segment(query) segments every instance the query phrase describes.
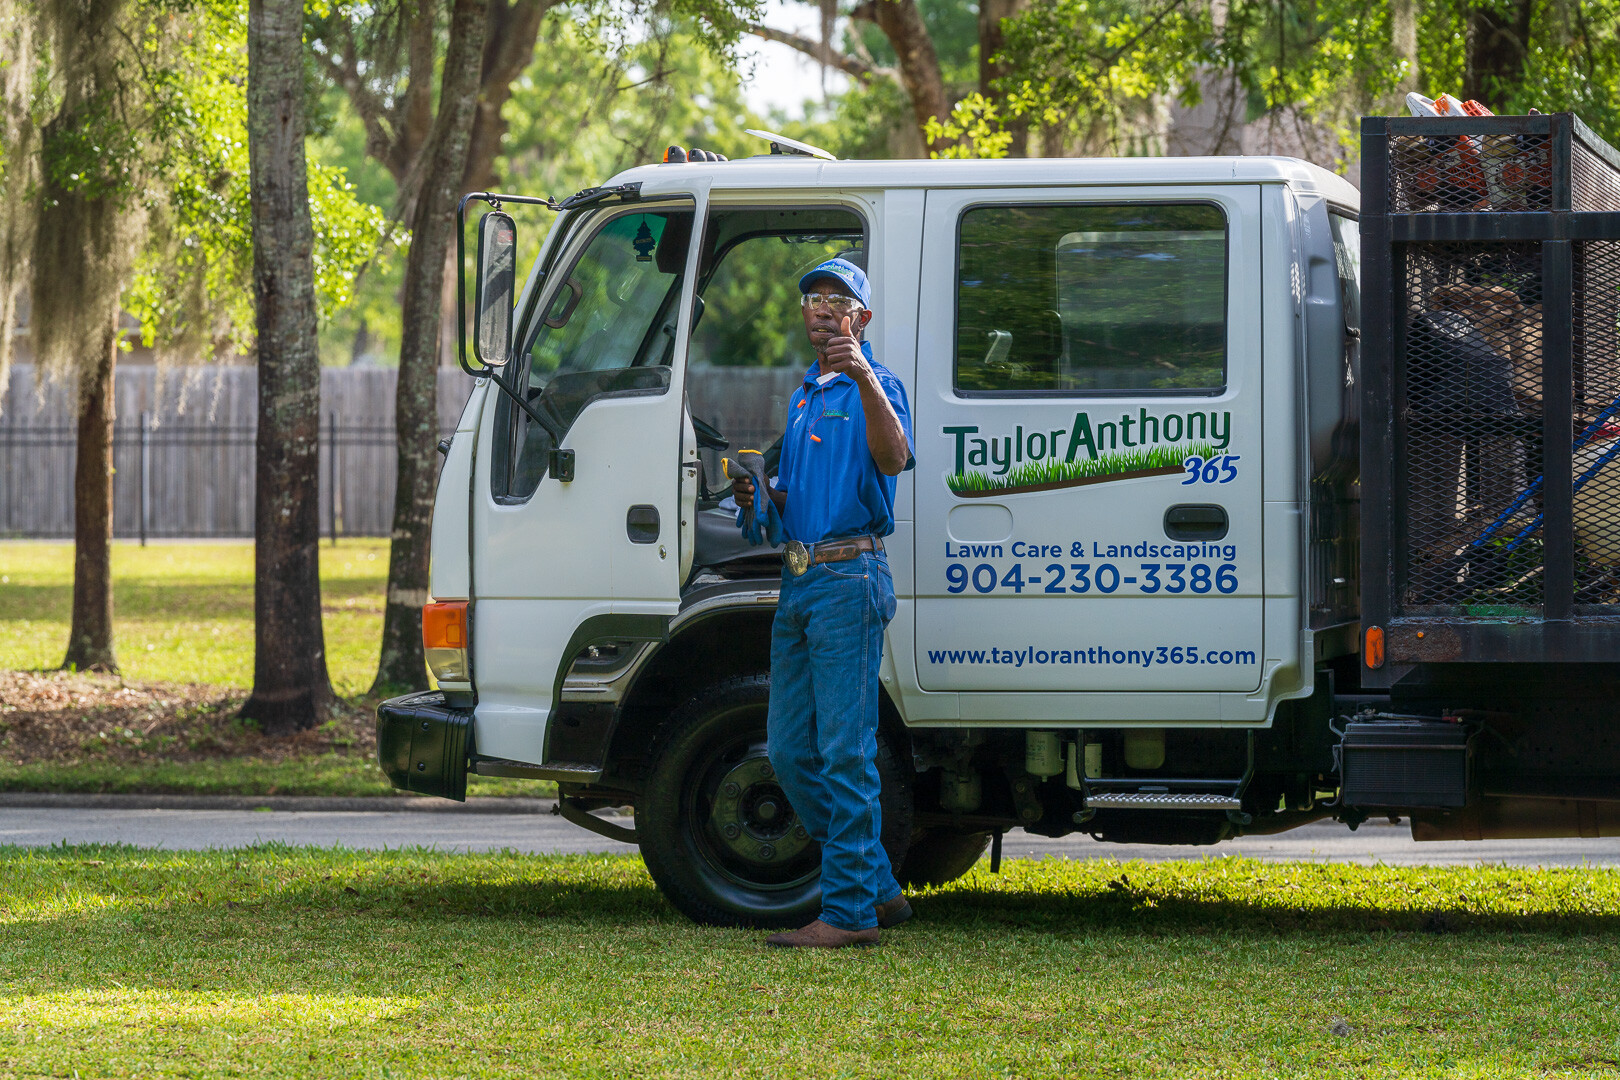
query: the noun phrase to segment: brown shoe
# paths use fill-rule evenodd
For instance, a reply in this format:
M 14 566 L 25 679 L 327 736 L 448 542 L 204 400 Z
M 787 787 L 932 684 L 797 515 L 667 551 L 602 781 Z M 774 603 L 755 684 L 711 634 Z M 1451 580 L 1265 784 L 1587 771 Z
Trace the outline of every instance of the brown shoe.
M 882 929 L 889 929 L 905 922 L 913 916 L 913 910 L 905 897 L 901 895 L 890 901 L 876 905 L 875 912 L 878 926 Z
M 818 919 L 801 929 L 772 935 L 766 939 L 767 946 L 783 948 L 831 948 L 876 946 L 879 941 L 879 930 L 875 927 L 858 931 L 841 930 Z

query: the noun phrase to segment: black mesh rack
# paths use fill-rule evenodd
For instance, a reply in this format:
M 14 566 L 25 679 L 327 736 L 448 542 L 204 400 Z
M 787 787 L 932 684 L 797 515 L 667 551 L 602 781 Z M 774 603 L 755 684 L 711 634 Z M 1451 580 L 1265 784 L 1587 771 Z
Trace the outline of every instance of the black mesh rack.
M 1385 634 L 1385 665 L 1371 680 L 1388 684 L 1411 664 L 1433 662 L 1620 662 L 1620 173 L 1620 155 L 1571 114 L 1476 118 L 1363 118 L 1362 620 Z

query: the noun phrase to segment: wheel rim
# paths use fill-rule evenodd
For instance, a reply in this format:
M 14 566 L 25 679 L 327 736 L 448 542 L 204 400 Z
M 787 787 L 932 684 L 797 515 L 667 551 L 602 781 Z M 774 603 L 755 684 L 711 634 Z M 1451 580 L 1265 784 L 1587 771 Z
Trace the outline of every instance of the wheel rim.
M 735 884 L 758 890 L 776 892 L 801 888 L 819 875 L 821 853 L 792 808 L 767 757 L 764 741 L 756 733 L 710 744 L 688 787 L 686 813 L 692 839 L 701 857 L 721 875 Z

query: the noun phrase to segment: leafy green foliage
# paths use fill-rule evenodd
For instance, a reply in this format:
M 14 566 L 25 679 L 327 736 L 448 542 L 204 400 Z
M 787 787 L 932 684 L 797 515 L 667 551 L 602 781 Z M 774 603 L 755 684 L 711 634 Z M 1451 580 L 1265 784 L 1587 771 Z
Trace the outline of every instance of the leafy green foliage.
M 941 73 L 948 87 L 960 94 L 978 83 L 978 14 L 976 5 L 969 0 L 918 0 L 917 7 L 940 62 Z M 869 55 L 878 66 L 894 68 L 898 61 L 893 47 L 881 30 L 871 20 L 850 20 L 845 31 L 845 52 Z
M 1027 119 L 1048 133 L 1048 142 L 1080 148 L 1085 153 L 1130 151 L 1130 137 L 1152 111 L 1156 94 L 1175 93 L 1188 105 L 1197 101 L 1200 73 L 1223 60 L 1209 7 L 1178 0 L 1145 3 L 1140 0 L 1039 0 L 1026 13 L 1007 22 L 1004 56 L 1011 68 L 1002 82 L 1008 116 Z
M 494 164 L 500 190 L 562 197 L 605 181 L 623 169 L 660 160 L 667 145 L 697 146 L 733 157 L 750 156 L 764 147 L 743 129 L 762 126 L 743 101 L 734 70 L 705 43 L 704 35 L 689 21 L 656 16 L 637 28 L 594 9 L 560 8 L 548 14 L 541 28 L 533 62 L 516 83 L 502 114 L 510 127 Z M 387 363 L 397 362 L 398 306 L 402 259 L 372 265 L 356 285 L 354 302 L 322 329 L 322 354 L 325 363 L 348 363 L 361 345 Z M 362 202 L 391 213 L 397 192 L 388 172 L 366 157 L 365 130 L 349 106 L 332 98 L 333 119 L 326 133 L 309 144 L 311 160 L 346 170 Z M 517 218 L 521 268 L 531 266 L 556 217 L 550 211 L 509 206 Z
M 929 118 L 924 135 L 931 143 L 942 138 L 951 143 L 945 151 L 933 156 L 951 158 L 1004 158 L 1013 136 L 998 123 L 998 111 L 994 102 L 975 91 L 956 103 L 947 119 Z
M 154 105 L 151 137 L 159 155 L 158 172 L 167 182 L 152 193 L 150 238 L 124 306 L 141 321 L 143 341 L 169 355 L 198 360 L 250 349 L 253 323 L 251 221 L 246 130 L 246 8 L 239 0 L 211 0 L 187 5 L 197 23 L 171 66 L 153 71 Z M 359 200 L 340 168 L 310 162 L 309 191 L 316 243 L 314 257 L 318 301 L 325 316 L 349 302 L 355 273 L 382 251 L 393 230 L 380 210 Z
M 1287 110 L 1334 131 L 1347 153 L 1353 152 L 1359 114 L 1404 112 L 1399 92 L 1415 84 L 1431 96 L 1464 89 L 1472 13 L 1485 11 L 1500 24 L 1510 24 L 1517 2 L 1416 4 L 1416 56 L 1400 56 L 1393 41 L 1392 7 L 1349 0 L 1239 0 L 1219 8 L 1177 0 L 1038 0 L 1026 13 L 1008 21 L 1004 59 L 1012 70 L 1001 82 L 1007 117 L 1024 118 L 1042 128 L 1050 153 L 1059 146 L 1093 152 L 1161 151 L 1138 141 L 1163 95 L 1195 106 L 1209 80 L 1231 79 L 1248 100 L 1244 121 Z M 1568 4 L 1533 4 L 1522 69 L 1487 85 L 1484 104 L 1499 113 L 1573 110 L 1610 139 L 1620 134 L 1620 4 L 1613 0 L 1575 0 Z

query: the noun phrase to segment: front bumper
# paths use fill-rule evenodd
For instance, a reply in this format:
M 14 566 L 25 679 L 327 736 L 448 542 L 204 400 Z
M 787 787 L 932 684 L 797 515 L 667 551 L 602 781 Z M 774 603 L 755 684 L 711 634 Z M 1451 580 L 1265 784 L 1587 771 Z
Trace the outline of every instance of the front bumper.
M 378 705 L 376 726 L 378 762 L 396 788 L 465 802 L 472 740 L 472 710 L 449 707 L 442 691 L 426 691 L 389 699 Z

